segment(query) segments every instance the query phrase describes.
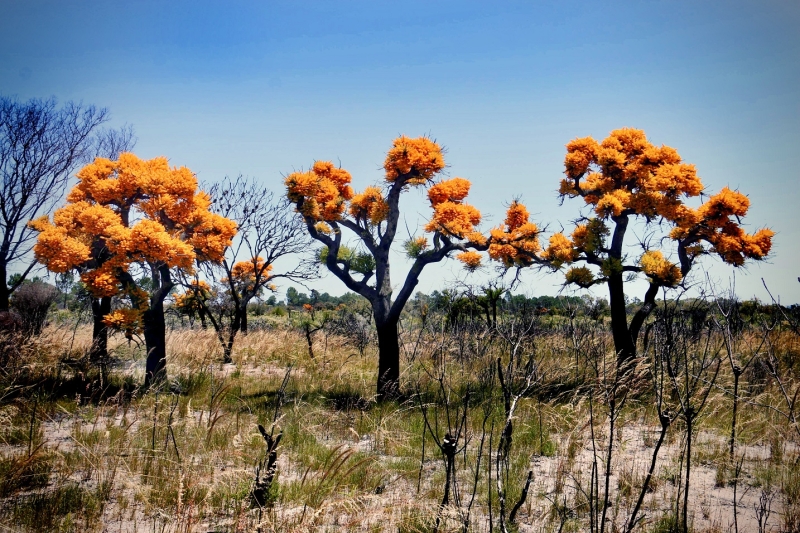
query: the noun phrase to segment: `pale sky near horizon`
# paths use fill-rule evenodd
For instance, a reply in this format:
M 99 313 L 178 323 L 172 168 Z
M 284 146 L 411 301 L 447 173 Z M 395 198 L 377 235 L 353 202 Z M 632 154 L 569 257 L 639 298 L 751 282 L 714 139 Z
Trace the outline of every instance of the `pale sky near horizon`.
M 527 204 L 535 220 L 557 230 L 578 215 L 582 203 L 575 199 L 560 206 L 556 192 L 563 169 L 564 145 L 572 138 L 590 135 L 602 140 L 614 128 L 629 126 L 644 129 L 653 143 L 674 146 L 686 161 L 695 164 L 709 194 L 727 185 L 749 195 L 752 209 L 744 221 L 749 232 L 766 225 L 777 231 L 770 260 L 735 271 L 738 296 L 768 298 L 760 279 L 785 303 L 800 302 L 800 227 L 796 192 L 800 178 L 796 157 L 800 140 L 800 3 L 791 1 L 667 2 L 435 2 L 118 2 L 4 1 L 0 3 L 0 93 L 22 99 L 51 96 L 109 107 L 114 125 L 133 124 L 138 138 L 136 153 L 141 157 L 167 156 L 174 165 L 188 165 L 205 183 L 234 174 L 251 175 L 281 193 L 283 176 L 318 159 L 333 160 L 352 172 L 356 190 L 380 180 L 384 154 L 398 134 L 431 136 L 447 147 L 448 174 L 469 178 L 473 184 L 469 200 L 486 215 L 485 229 L 502 220 L 505 206 L 517 196 Z M 456 261 L 425 270 L 418 289 L 428 292 L 445 287 L 458 279 L 481 281 L 481 274 L 466 278 Z M 518 291 L 536 295 L 557 293 L 562 276 L 526 274 Z M 406 221 L 412 229 L 429 215 L 421 193 L 414 192 L 405 205 Z M 718 284 L 727 286 L 735 270 L 708 256 L 701 265 Z M 335 294 L 344 292 L 342 284 L 331 276 L 309 286 Z M 399 268 L 394 268 L 394 285 L 402 283 Z

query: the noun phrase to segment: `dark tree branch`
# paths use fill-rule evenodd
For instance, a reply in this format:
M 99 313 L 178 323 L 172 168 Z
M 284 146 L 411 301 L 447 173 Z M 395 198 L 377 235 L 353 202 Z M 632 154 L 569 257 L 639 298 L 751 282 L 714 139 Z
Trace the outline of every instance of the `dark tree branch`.
M 2 179 L 0 190 L 0 270 L 5 276 L 11 263 L 24 258 L 30 251 L 38 233 L 27 225 L 29 221 L 50 213 L 61 199 L 71 174 L 76 167 L 89 161 L 96 153 L 100 142 L 92 136 L 96 129 L 109 118 L 107 109 L 70 102 L 58 109 L 55 99 L 20 102 L 3 96 L 0 100 L 0 172 Z M 9 290 L 4 276 L 0 283 L 0 309 L 8 309 Z M 130 134 L 121 145 L 132 146 L 132 129 Z M 119 138 L 117 134 L 107 133 L 103 135 Z

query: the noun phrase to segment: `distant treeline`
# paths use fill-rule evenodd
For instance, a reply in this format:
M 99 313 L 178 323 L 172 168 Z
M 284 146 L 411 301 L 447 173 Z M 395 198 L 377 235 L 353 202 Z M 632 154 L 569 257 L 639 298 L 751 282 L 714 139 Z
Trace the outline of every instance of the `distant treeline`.
M 426 314 L 443 315 L 450 322 L 461 322 L 471 320 L 484 321 L 490 324 L 496 322 L 498 316 L 507 315 L 585 316 L 598 320 L 608 316 L 609 308 L 607 300 L 586 295 L 528 296 L 498 289 L 483 289 L 467 288 L 463 290 L 435 290 L 429 294 L 418 292 L 403 312 L 408 315 L 421 316 Z M 71 276 L 57 276 L 55 285 L 51 285 L 41 278 L 35 277 L 22 283 L 26 288 L 12 302 L 12 308 L 24 316 L 32 313 L 29 308 L 53 305 L 64 310 L 77 311 L 89 305 L 90 297 L 82 283 Z M 260 315 L 278 307 L 300 308 L 307 304 L 320 309 L 335 309 L 345 305 L 349 310 L 368 313 L 369 305 L 364 297 L 352 292 L 337 296 L 311 289 L 309 293 L 301 292 L 290 286 L 283 301 L 274 295 L 251 302 L 248 307 L 253 314 Z M 753 299 L 739 302 L 736 310 L 739 321 L 751 323 L 762 320 L 773 321 L 787 318 L 800 323 L 800 304 L 782 306 Z M 686 299 L 677 304 L 686 309 L 691 307 L 694 320 L 704 320 L 707 315 L 715 313 L 716 304 L 712 301 Z M 634 313 L 642 303 L 634 297 L 628 304 L 628 313 Z M 48 297 L 40 302 L 45 292 Z
M 450 321 L 460 321 L 472 319 L 494 321 L 496 316 L 505 314 L 522 315 L 534 314 L 552 316 L 566 316 L 570 315 L 585 316 L 598 320 L 609 315 L 609 305 L 606 299 L 586 295 L 530 296 L 497 290 L 468 290 L 459 291 L 446 289 L 442 291 L 435 290 L 430 293 L 417 292 L 404 311 L 413 315 L 428 313 L 447 315 Z M 286 303 L 289 307 L 302 307 L 306 303 L 322 309 L 333 309 L 339 306 L 360 307 L 368 304 L 366 300 L 352 291 L 339 296 L 332 296 L 326 292 L 310 291 L 310 295 L 291 287 L 287 290 Z M 800 321 L 800 304 L 785 306 L 764 303 L 758 300 L 746 300 L 739 303 L 737 313 L 740 319 L 746 322 L 768 319 L 779 319 L 784 316 Z M 704 316 L 715 311 L 715 302 L 686 299 L 677 304 Z M 638 298 L 632 298 L 628 303 L 628 313 L 634 313 L 642 303 Z M 271 297 L 267 305 L 276 305 Z
M 505 311 L 518 312 L 536 311 L 553 314 L 559 314 L 570 309 L 590 307 L 599 303 L 607 305 L 604 299 L 597 300 L 587 296 L 551 296 L 529 297 L 521 294 L 515 295 L 504 292 L 496 297 L 497 306 Z M 420 308 L 426 305 L 429 311 L 448 311 L 455 305 L 465 306 L 465 302 L 474 301 L 480 303 L 487 301 L 491 305 L 491 295 L 482 294 L 473 295 L 468 292 L 461 292 L 446 290 L 440 292 L 436 290 L 429 294 L 417 292 L 411 303 L 413 307 Z M 291 307 L 299 307 L 306 304 L 317 305 L 321 307 L 334 307 L 342 304 L 347 305 L 366 301 L 363 297 L 351 291 L 340 296 L 332 296 L 326 292 L 310 291 L 310 295 L 291 287 L 286 292 L 286 304 Z
M 308 304 L 323 307 L 335 307 L 342 304 L 346 305 L 358 302 L 366 302 L 365 298 L 351 291 L 340 296 L 333 296 L 326 292 L 322 292 L 312 289 L 309 295 L 299 291 L 293 287 L 289 287 L 286 294 L 286 302 L 289 307 L 299 307 Z

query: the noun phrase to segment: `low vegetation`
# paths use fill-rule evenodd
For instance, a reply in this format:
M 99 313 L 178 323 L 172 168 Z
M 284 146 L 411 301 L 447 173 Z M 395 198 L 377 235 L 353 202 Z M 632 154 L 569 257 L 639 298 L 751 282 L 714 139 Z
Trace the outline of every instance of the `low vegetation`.
M 11 531 L 562 531 L 797 531 L 800 526 L 800 416 L 796 407 L 800 333 L 793 309 L 716 299 L 661 302 L 643 328 L 634 371 L 619 373 L 605 307 L 588 299 L 553 299 L 549 308 L 519 297 L 497 297 L 495 314 L 486 314 L 486 291 L 473 289 L 412 298 L 400 322 L 401 374 L 399 396 L 379 402 L 375 398 L 377 344 L 366 302 L 303 302 L 305 307 L 255 305 L 227 365 L 214 330 L 167 310 L 167 382 L 144 390 L 146 350 L 136 337 L 111 336 L 107 365 L 93 364 L 88 357 L 92 342 L 92 313 L 52 309 L 40 335 L 7 333 L 16 352 L 5 360 L 0 391 L 0 525 Z

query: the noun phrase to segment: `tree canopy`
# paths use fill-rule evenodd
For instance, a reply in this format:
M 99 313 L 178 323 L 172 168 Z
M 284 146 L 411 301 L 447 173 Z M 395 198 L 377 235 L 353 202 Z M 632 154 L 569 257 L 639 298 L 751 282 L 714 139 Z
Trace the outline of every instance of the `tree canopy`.
M 171 168 L 164 157 L 144 161 L 131 153 L 122 153 L 117 161 L 100 158 L 78 171 L 78 182 L 68 196 L 66 205 L 55 211 L 52 222 L 45 216 L 30 223 L 40 233 L 34 251 L 37 259 L 53 272 L 78 271 L 83 282 L 95 297 L 124 296 L 131 301 L 130 307 L 114 310 L 104 318 L 109 326 L 126 330 L 130 334 L 143 330 L 148 348 L 148 376 L 162 369 L 163 354 L 163 301 L 174 285 L 172 269 L 192 272 L 196 261 L 220 262 L 236 231 L 236 223 L 210 211 L 211 200 L 207 194 L 199 190 L 196 178 L 187 167 Z M 135 282 L 136 271 L 151 278 L 151 291 L 146 291 Z M 154 352 L 158 360 L 151 361 Z
M 445 165 L 441 147 L 431 139 L 401 136 L 395 139 L 384 161 L 384 181 L 382 186 L 368 186 L 359 194 L 352 189 L 350 173 L 326 161 L 317 161 L 308 172 L 293 172 L 286 177 L 287 196 L 302 216 L 310 235 L 325 246 L 321 258 L 329 270 L 351 290 L 365 297 L 371 303 L 379 337 L 379 396 L 396 390 L 399 382 L 399 349 L 397 337 L 397 325 L 401 312 L 418 283 L 419 276 L 426 265 L 438 262 L 453 253 L 470 270 L 480 266 L 480 250 L 488 250 L 493 258 L 500 259 L 518 250 L 538 251 L 538 228 L 525 220 L 518 224 L 518 210 L 509 209 L 510 226 L 494 230 L 489 238 L 478 230 L 482 217 L 479 210 L 465 201 L 471 186 L 470 181 L 459 177 L 437 180 Z M 394 242 L 400 217 L 399 201 L 402 193 L 414 187 L 425 187 L 432 211 L 430 220 L 422 229 L 432 237 L 414 236 L 403 244 L 413 262 L 398 293 L 394 296 L 390 272 L 389 253 Z M 358 240 L 358 249 L 350 249 L 342 243 L 342 229 L 348 229 Z M 513 245 L 510 249 L 503 247 L 509 243 Z
M 715 254 L 728 264 L 741 267 L 747 259 L 761 260 L 770 252 L 774 232 L 766 227 L 750 234 L 743 227 L 741 220 L 747 213 L 750 203 L 744 194 L 726 187 L 696 207 L 688 206 L 685 200 L 703 195 L 704 188 L 694 165 L 684 162 L 674 147 L 652 145 L 640 129 L 622 128 L 611 132 L 601 143 L 590 137 L 574 139 L 566 145 L 565 176 L 558 189 L 561 199 L 581 198 L 591 211 L 577 219 L 572 234 L 557 232 L 550 237 L 548 247 L 540 253 L 511 246 L 507 256 L 524 266 L 537 264 L 559 269 L 566 266 L 565 279 L 567 283 L 586 288 L 599 283 L 608 284 L 615 345 L 622 360 L 630 360 L 635 354 L 635 343 L 641 326 L 654 307 L 658 290 L 679 285 L 700 256 Z M 628 325 L 625 310 L 623 275 L 645 274 L 649 284 L 643 304 Z M 646 228 L 637 245 L 639 252 L 632 254 L 625 241 L 629 224 L 634 218 L 642 221 Z M 656 231 L 662 227 L 665 231 L 664 238 L 657 238 Z

